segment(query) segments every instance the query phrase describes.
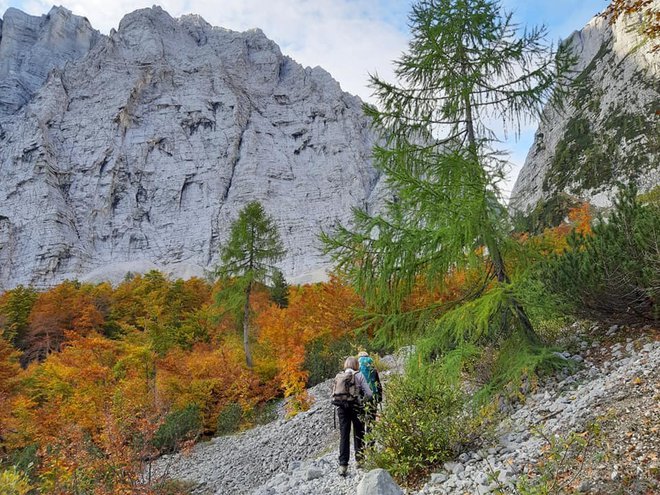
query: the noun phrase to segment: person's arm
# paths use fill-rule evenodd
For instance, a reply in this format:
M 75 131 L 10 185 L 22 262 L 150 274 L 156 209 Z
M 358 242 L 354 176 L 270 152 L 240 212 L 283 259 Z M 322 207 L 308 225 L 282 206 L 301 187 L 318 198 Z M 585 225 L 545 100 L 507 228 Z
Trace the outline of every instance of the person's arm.
M 366 380 L 362 374 L 358 372 L 356 375 L 356 380 L 359 384 L 364 396 L 368 399 L 370 399 L 374 396 Z

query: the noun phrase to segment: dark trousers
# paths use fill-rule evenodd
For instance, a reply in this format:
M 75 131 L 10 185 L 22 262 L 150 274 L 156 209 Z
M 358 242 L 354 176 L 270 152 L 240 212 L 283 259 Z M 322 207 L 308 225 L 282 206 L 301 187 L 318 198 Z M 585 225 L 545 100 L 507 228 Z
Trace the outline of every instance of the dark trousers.
M 355 456 L 356 461 L 360 462 L 362 454 L 364 431 L 365 427 L 362 417 L 364 413 L 362 408 L 355 406 L 349 406 L 345 407 L 337 407 L 337 413 L 339 422 L 340 434 L 339 465 L 348 465 L 350 456 L 350 438 L 351 424 L 353 427 Z

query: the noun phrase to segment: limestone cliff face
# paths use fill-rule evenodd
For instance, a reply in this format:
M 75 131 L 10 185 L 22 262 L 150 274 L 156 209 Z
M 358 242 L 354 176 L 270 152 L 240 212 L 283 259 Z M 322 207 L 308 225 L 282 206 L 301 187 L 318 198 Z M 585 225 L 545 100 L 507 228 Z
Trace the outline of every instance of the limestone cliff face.
M 649 43 L 644 44 L 638 32 L 640 16 L 624 16 L 611 26 L 607 17 L 597 16 L 583 29 L 574 33 L 565 41 L 572 49 L 577 58 L 572 76 L 573 80 L 564 110 L 548 106 L 544 111 L 544 120 L 539 126 L 534 141 L 513 190 L 510 203 L 513 210 L 524 211 L 562 192 L 587 200 L 602 206 L 611 204 L 617 181 L 626 183 L 633 179 L 643 191 L 660 183 L 660 51 L 653 53 Z M 655 0 L 650 8 L 660 11 L 660 1 Z
M 352 207 L 368 208 L 378 177 L 369 160 L 373 139 L 359 99 L 341 91 L 339 84 L 322 68 L 304 68 L 286 56 L 259 30 L 238 33 L 212 26 L 196 15 L 174 19 L 156 6 L 127 15 L 109 37 L 98 35 L 85 21 L 64 10 L 55 10 L 58 28 L 11 9 L 4 15 L 0 45 L 0 87 L 9 89 L 0 106 L 0 288 L 29 283 L 49 285 L 65 278 L 121 278 L 125 272 L 159 267 L 179 275 L 201 274 L 217 262 L 218 250 L 239 210 L 250 200 L 259 200 L 277 223 L 289 254 L 281 266 L 289 277 L 301 276 L 328 265 L 318 251 L 318 232 L 350 219 Z M 49 56 L 39 42 L 55 30 L 62 48 Z M 21 77 L 38 89 L 19 87 L 11 91 L 12 84 Z M 33 33 L 23 36 L 6 38 L 10 22 L 14 33 Z M 53 69 L 45 75 L 40 59 L 46 59 Z M 23 67 L 19 75 L 11 67 Z
M 87 19 L 73 15 L 67 10 L 61 7 L 54 7 L 48 14 L 40 17 L 31 16 L 13 8 L 8 9 L 0 21 L 0 117 L 14 113 L 29 101 L 33 95 L 42 85 L 51 69 L 64 66 L 66 62 L 78 59 L 85 55 L 100 38 L 100 34 L 91 27 Z

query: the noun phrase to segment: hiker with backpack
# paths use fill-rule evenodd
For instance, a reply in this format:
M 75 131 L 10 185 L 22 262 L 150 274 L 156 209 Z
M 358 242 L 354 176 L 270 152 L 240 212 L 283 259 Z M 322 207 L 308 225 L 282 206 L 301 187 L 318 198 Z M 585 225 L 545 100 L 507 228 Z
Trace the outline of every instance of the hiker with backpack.
M 363 440 L 365 428 L 363 420 L 364 410 L 363 404 L 364 398 L 371 399 L 373 394 L 365 378 L 359 371 L 358 358 L 350 356 L 344 363 L 344 371 L 337 374 L 333 385 L 332 404 L 336 406 L 336 413 L 339 420 L 340 434 L 339 459 L 339 474 L 345 477 L 347 473 L 350 454 L 350 439 L 351 425 L 353 429 L 355 458 L 359 468 L 362 460 Z
M 358 353 L 359 371 L 364 377 L 372 392 L 372 398 L 366 401 L 364 405 L 365 415 L 364 413 L 365 430 L 365 434 L 369 433 L 376 419 L 378 404 L 382 402 L 382 386 L 377 369 L 373 360 L 365 350 Z

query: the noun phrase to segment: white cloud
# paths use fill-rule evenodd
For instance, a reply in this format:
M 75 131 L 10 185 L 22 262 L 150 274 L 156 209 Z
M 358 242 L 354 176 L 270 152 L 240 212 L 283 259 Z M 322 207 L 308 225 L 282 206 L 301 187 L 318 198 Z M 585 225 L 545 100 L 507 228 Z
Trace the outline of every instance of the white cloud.
M 294 2 L 287 0 L 272 0 L 266 3 L 255 0 L 225 0 L 222 10 L 213 9 L 214 1 L 200 0 L 193 4 L 210 23 L 242 31 L 254 27 L 260 27 L 266 35 L 278 43 L 284 52 L 303 65 L 321 66 L 333 75 L 341 84 L 343 89 L 367 99 L 371 92 L 366 86 L 369 72 L 376 72 L 391 79 L 392 69 L 391 61 L 398 57 L 407 44 L 406 34 L 393 25 L 375 15 L 377 3 L 373 0 L 312 0 Z

